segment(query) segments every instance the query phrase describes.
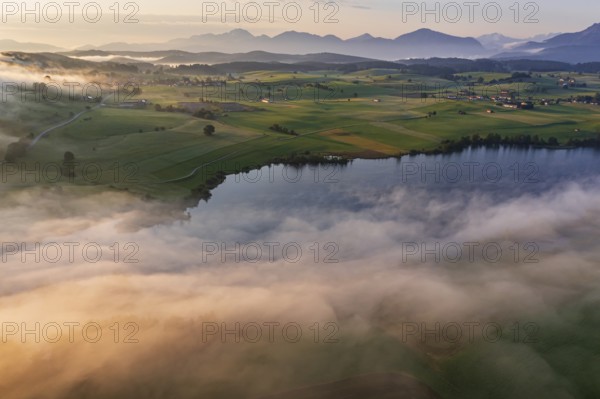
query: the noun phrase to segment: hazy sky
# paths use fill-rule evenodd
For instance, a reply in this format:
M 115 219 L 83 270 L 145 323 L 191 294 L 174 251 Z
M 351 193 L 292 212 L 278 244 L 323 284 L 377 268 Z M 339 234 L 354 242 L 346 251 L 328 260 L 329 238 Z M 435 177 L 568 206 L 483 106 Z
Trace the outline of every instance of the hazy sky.
M 424 27 L 462 36 L 477 36 L 487 33 L 499 32 L 509 36 L 523 38 L 545 33 L 579 31 L 600 20 L 600 4 L 582 0 L 573 0 L 566 4 L 557 0 L 535 2 L 508 0 L 469 2 L 461 0 L 454 2 L 437 2 L 438 11 L 426 14 L 421 2 L 403 2 L 392 0 L 372 0 L 368 2 L 353 0 L 337 0 L 331 3 L 321 2 L 316 6 L 313 0 L 259 0 L 255 2 L 244 0 L 237 3 L 238 11 L 230 14 L 224 13 L 225 9 L 235 10 L 235 2 L 231 0 L 222 1 L 150 0 L 116 3 L 112 0 L 79 1 L 72 14 L 66 1 L 57 1 L 62 13 L 59 23 L 48 22 L 58 18 L 56 8 L 43 1 L 36 12 L 33 0 L 27 0 L 28 9 L 33 11 L 27 15 L 21 2 L 1 2 L 0 38 L 53 44 L 65 47 L 75 47 L 87 44 L 100 44 L 117 41 L 130 42 L 157 42 L 204 33 L 218 33 L 241 27 L 255 33 L 274 35 L 287 30 L 305 31 L 322 35 L 331 33 L 346 39 L 367 32 L 377 36 L 394 38 L 404 33 Z M 138 23 L 124 23 L 125 17 L 131 13 Z M 435 10 L 436 1 L 426 1 L 427 10 Z M 94 23 L 97 7 L 102 13 L 99 21 Z M 115 15 L 114 3 L 119 5 L 120 12 Z M 518 4 L 520 11 L 517 16 L 514 4 Z M 87 7 L 84 20 L 83 6 Z M 68 22 L 71 16 L 74 22 Z

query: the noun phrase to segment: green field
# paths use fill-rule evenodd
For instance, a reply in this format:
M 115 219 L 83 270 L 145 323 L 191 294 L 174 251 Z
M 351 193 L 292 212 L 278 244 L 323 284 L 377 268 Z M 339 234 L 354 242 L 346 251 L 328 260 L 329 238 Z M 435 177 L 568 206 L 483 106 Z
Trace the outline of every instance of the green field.
M 556 85 L 556 74 L 535 75 L 525 83 L 489 84 L 493 79 L 504 79 L 511 75 L 477 73 L 463 74 L 468 81 L 459 83 L 437 78 L 384 70 L 369 70 L 345 74 L 325 71 L 313 74 L 260 71 L 237 76 L 225 90 L 213 87 L 159 84 L 140 76 L 142 92 L 132 99 L 144 99 L 150 102 L 144 109 L 124 108 L 110 101 L 90 106 L 81 102 L 17 104 L 12 111 L 9 104 L 1 115 L 7 133 L 13 137 L 34 136 L 86 109 L 92 108 L 71 123 L 50 132 L 31 148 L 20 162 L 25 168 L 61 162 L 65 151 L 71 151 L 79 164 L 79 172 L 69 184 L 109 186 L 155 197 L 183 197 L 221 171 L 227 174 L 267 164 L 274 159 L 303 155 L 319 156 L 336 155 L 348 158 L 376 158 L 402 155 L 412 151 L 431 151 L 439 148 L 442 140 L 458 140 L 464 136 L 498 134 L 502 136 L 535 135 L 546 140 L 553 136 L 563 144 L 571 138 L 595 138 L 600 132 L 600 110 L 598 106 L 565 102 L 548 106 L 538 105 L 540 99 L 553 99 L 581 95 L 593 95 L 600 90 L 600 81 L 596 75 L 578 75 L 578 81 L 587 85 L 566 90 Z M 448 95 L 466 87 L 478 94 L 517 88 L 521 97 L 537 102 L 534 110 L 506 109 L 489 100 L 447 99 Z M 191 112 L 165 112 L 165 107 L 202 102 L 215 114 L 215 120 L 208 120 L 193 116 Z M 269 129 L 274 123 L 296 132 L 297 136 L 277 132 Z M 215 126 L 217 133 L 210 137 L 202 133 L 207 123 Z M 244 107 L 244 111 L 228 108 L 230 102 Z M 255 101 L 264 97 L 272 98 L 274 102 Z M 162 113 L 155 109 L 157 103 L 163 108 Z

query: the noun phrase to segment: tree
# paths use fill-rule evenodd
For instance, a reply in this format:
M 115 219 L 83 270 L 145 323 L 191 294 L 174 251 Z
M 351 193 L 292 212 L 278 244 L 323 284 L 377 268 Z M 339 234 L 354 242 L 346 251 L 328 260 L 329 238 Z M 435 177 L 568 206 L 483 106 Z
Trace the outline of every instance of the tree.
M 214 126 L 212 125 L 206 125 L 203 130 L 205 135 L 208 136 L 212 136 L 215 132 L 216 130 Z
M 62 166 L 61 168 L 61 172 L 63 176 L 68 177 L 72 179 L 76 176 L 75 169 L 75 157 L 73 153 L 69 151 L 68 151 L 64 153 Z
M 21 142 L 16 142 L 8 145 L 5 156 L 5 161 L 10 163 L 14 163 L 19 158 L 24 156 L 26 152 L 26 145 L 25 145 Z

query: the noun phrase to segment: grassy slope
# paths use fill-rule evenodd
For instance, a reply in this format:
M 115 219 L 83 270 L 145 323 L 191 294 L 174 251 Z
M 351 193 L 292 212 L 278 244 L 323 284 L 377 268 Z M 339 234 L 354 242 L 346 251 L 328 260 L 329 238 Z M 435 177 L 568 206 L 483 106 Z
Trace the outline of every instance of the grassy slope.
M 381 157 L 398 155 L 413 150 L 432 150 L 444 139 L 456 139 L 466 135 L 496 133 L 504 135 L 535 134 L 545 138 L 556 136 L 561 142 L 576 134 L 580 137 L 592 137 L 600 131 L 600 112 L 593 106 L 565 104 L 527 111 L 502 109 L 489 102 L 452 101 L 439 98 L 439 86 L 457 87 L 451 82 L 415 75 L 387 75 L 387 71 L 374 70 L 344 75 L 323 73 L 308 75 L 264 71 L 244 75 L 243 82 L 250 83 L 258 80 L 272 84 L 276 102 L 271 104 L 241 101 L 257 111 L 253 112 L 231 112 L 212 122 L 179 113 L 156 112 L 152 107 L 144 110 L 103 107 L 92 111 L 70 125 L 55 131 L 41 141 L 27 156 L 26 163 L 60 163 L 64 151 L 72 151 L 83 165 L 93 164 L 102 169 L 102 177 L 90 180 L 98 184 L 108 184 L 159 197 L 184 195 L 220 170 L 230 173 L 247 166 L 258 166 L 274 158 L 309 152 L 315 154 L 341 154 L 351 157 Z M 19 108 L 19 113 L 13 118 L 15 129 L 21 124 L 29 131 L 38 132 L 66 118 L 69 112 L 84 110 L 84 103 L 54 104 L 41 103 Z M 162 106 L 195 101 L 208 93 L 197 87 L 144 86 L 142 97 Z M 537 98 L 595 93 L 600 87 L 598 76 L 577 77 L 587 82 L 588 88 L 565 91 L 557 88 L 554 80 L 547 77 L 536 79 L 536 85 L 547 90 Z M 281 92 L 276 90 L 287 85 L 301 88 L 302 97 L 294 101 L 281 101 Z M 296 137 L 270 131 L 268 127 L 275 123 L 293 129 L 301 135 Z M 207 138 L 201 131 L 208 122 L 216 125 L 217 135 Z M 438 98 L 419 98 L 420 86 Z M 313 85 L 316 81 L 328 85 L 333 91 L 318 90 Z M 197 173 L 188 179 L 174 180 L 190 174 L 197 168 Z M 486 79 L 503 77 L 491 74 L 482 76 Z M 90 184 L 79 176 L 76 181 L 82 184 Z M 438 116 L 426 118 L 427 113 L 434 111 Z M 220 95 L 213 92 L 214 100 L 223 99 Z M 492 107 L 496 112 L 490 115 L 485 111 Z M 479 91 L 488 89 L 484 86 L 475 87 Z M 327 100 L 315 103 L 315 97 Z M 459 110 L 466 111 L 467 115 L 458 115 Z M 113 171 L 118 164 L 119 174 Z

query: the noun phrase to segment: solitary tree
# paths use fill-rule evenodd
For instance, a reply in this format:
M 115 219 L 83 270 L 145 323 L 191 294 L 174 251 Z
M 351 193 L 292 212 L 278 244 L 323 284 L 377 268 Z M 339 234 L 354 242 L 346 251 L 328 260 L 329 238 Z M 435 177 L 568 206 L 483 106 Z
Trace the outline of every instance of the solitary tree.
M 66 177 L 73 178 L 76 176 L 75 169 L 75 157 L 73 153 L 69 151 L 68 151 L 64 153 L 64 155 L 61 170 L 62 175 Z
M 208 136 L 212 136 L 215 132 L 216 130 L 214 126 L 212 125 L 206 125 L 203 130 L 205 135 Z

